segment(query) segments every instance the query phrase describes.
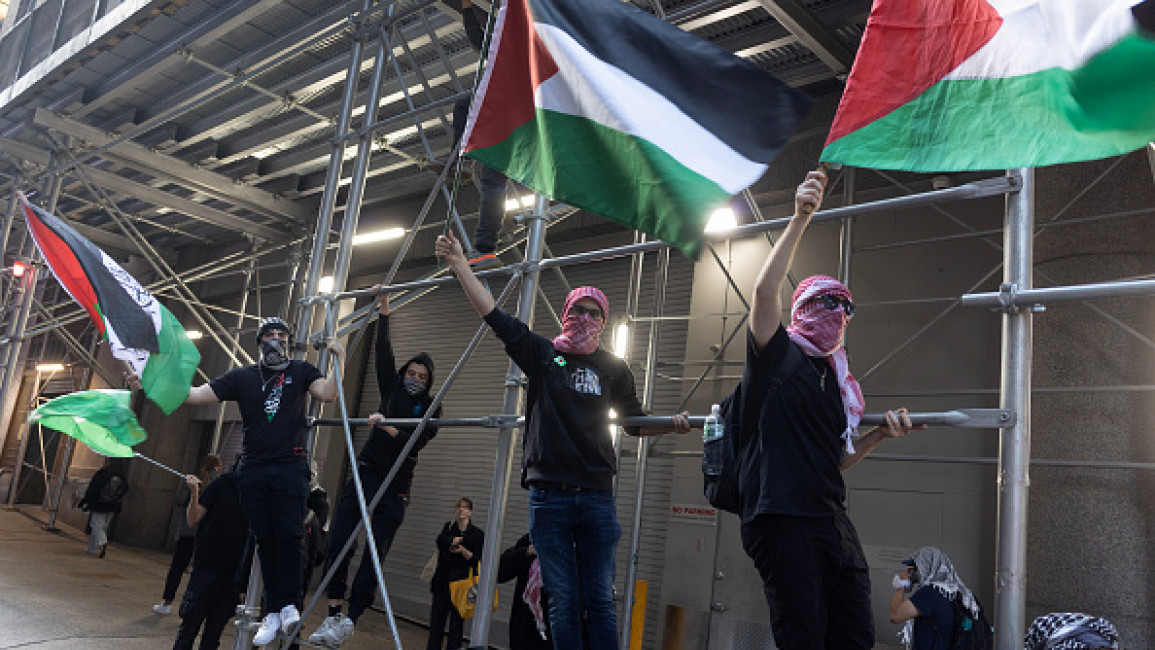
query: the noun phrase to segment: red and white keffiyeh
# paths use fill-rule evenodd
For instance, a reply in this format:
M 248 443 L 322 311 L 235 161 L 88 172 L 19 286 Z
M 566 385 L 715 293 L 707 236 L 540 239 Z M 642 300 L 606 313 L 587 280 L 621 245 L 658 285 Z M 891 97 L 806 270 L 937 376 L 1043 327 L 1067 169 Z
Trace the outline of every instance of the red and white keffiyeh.
M 529 607 L 534 616 L 536 627 L 543 640 L 548 639 L 544 612 L 541 605 L 541 595 L 543 584 L 540 561 L 535 557 L 530 567 L 526 585 L 522 595 L 523 600 Z
M 600 336 L 603 331 L 609 314 L 607 297 L 600 289 L 590 286 L 574 288 L 568 295 L 564 304 L 562 316 L 562 334 L 552 340 L 554 347 L 559 351 L 574 354 L 591 354 L 597 349 Z M 572 313 L 573 304 L 584 298 L 591 298 L 602 308 L 603 320 L 596 319 L 587 314 L 576 315 Z
M 855 452 L 852 439 L 857 433 L 857 428 L 864 410 L 864 398 L 859 384 L 849 372 L 848 361 L 843 341 L 847 319 L 842 309 L 831 311 L 814 299 L 826 295 L 833 295 L 852 300 L 849 289 L 835 278 L 823 275 L 814 275 L 803 280 L 794 291 L 791 312 L 791 321 L 786 329 L 791 339 L 808 356 L 825 358 L 835 371 L 839 385 L 848 427 L 842 434 L 848 455 Z

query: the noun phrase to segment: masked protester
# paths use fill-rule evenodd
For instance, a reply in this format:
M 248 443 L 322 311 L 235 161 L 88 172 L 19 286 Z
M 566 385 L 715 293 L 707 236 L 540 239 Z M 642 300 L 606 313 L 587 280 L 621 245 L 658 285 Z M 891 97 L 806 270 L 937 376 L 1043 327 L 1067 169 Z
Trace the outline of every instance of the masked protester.
M 280 632 L 288 632 L 300 619 L 298 607 L 301 603 L 302 544 L 310 471 L 307 461 L 305 416 L 308 396 L 329 403 L 337 398 L 337 385 L 334 376 L 324 377 L 312 363 L 290 359 L 292 337 L 288 325 L 281 318 L 271 317 L 261 321 L 255 341 L 258 363 L 230 371 L 206 384 L 191 388 L 185 403 L 194 405 L 233 401 L 238 403 L 244 428 L 243 451 L 239 464 L 234 471 L 242 506 L 257 544 L 257 552 L 264 581 L 267 612 L 252 643 L 259 646 L 270 644 Z M 339 361 L 344 355 L 343 347 L 331 337 L 326 343 L 330 351 Z M 139 378 L 131 377 L 130 381 L 139 386 Z
M 609 427 L 609 409 L 626 416 L 643 414 L 636 396 L 632 373 L 625 362 L 597 346 L 609 316 L 609 301 L 602 291 L 593 287 L 578 287 L 568 295 L 562 312 L 563 334 L 551 340 L 529 330 L 525 323 L 495 307 L 494 300 L 473 273 L 456 239 L 449 234 L 437 238 L 436 251 L 455 271 L 472 306 L 505 345 L 506 352 L 527 376 L 527 420 L 523 439 L 522 486 L 529 489 L 530 537 L 539 558 L 544 587 L 550 593 L 549 616 L 556 650 L 583 649 L 583 632 L 578 603 L 583 603 L 588 627 L 588 647 L 609 650 L 618 649 L 617 625 L 612 594 L 615 552 L 620 532 L 611 488 L 616 467 Z M 689 432 L 686 414 L 674 415 L 669 426 L 625 430 L 632 435 L 655 435 L 672 431 Z
M 870 452 L 883 438 L 903 436 L 913 428 L 904 409 L 886 413 L 887 424 L 859 438 L 856 430 L 865 405 L 861 391 L 850 372 L 843 342 L 855 306 L 848 288 L 829 276 L 812 276 L 799 284 L 793 295 L 788 326 L 781 324 L 781 291 L 801 236 L 821 202 L 827 178 L 823 171 L 814 171 L 797 190 L 794 216 L 758 275 L 752 304 L 745 365 L 740 385 L 726 401 L 725 413 L 738 437 L 742 540 L 763 580 L 776 646 L 784 650 L 872 648 L 875 644 L 868 569 L 863 552 L 845 508 L 846 491 L 841 473 Z
M 376 369 L 381 401 L 378 410 L 369 417 L 371 432 L 357 459 L 357 468 L 367 500 L 371 500 L 394 465 L 400 458 L 415 429 L 411 427 L 396 427 L 380 423 L 384 418 L 423 418 L 432 403 L 431 389 L 434 378 L 434 362 L 425 352 L 417 354 L 398 369 L 391 344 L 388 293 L 377 293 L 377 310 Z M 377 585 L 371 552 L 366 548 L 353 582 L 349 598 L 348 616 L 342 615 L 342 604 L 347 592 L 346 583 L 352 553 L 345 555 L 328 586 L 329 614 L 322 624 L 310 637 L 310 642 L 331 647 L 339 646 L 352 636 L 357 620 L 374 601 Z M 371 515 L 374 539 L 380 558 L 386 555 L 404 518 L 419 452 L 437 433 L 437 427 L 426 427 L 403 461 L 400 469 Z M 334 516 L 327 569 L 332 565 L 360 520 L 355 484 L 350 480 L 341 493 Z M 441 417 L 439 407 L 432 417 Z

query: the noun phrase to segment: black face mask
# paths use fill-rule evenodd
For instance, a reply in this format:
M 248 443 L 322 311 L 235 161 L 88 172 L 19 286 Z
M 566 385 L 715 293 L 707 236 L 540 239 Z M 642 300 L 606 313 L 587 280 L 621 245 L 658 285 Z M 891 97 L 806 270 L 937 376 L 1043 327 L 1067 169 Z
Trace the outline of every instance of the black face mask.
M 289 359 L 286 350 L 286 343 L 279 339 L 267 339 L 260 342 L 260 362 L 263 366 L 272 370 L 284 370 L 289 364 Z

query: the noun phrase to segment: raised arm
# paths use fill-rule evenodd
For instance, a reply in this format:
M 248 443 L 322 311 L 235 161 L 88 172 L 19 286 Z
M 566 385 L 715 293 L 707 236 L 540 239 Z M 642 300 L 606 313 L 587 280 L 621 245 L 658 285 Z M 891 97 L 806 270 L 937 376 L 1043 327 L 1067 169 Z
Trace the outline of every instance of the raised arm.
M 378 292 L 375 297 L 379 316 L 377 324 L 377 337 L 375 349 L 375 366 L 378 382 L 378 387 L 383 406 L 395 386 L 399 383 L 394 352 L 391 344 L 389 311 L 389 293 Z M 373 290 L 378 291 L 385 285 L 375 285 Z
M 843 472 L 856 464 L 864 458 L 886 438 L 899 438 L 914 430 L 923 430 L 928 425 L 912 425 L 906 407 L 891 411 L 887 411 L 884 415 L 886 424 L 878 426 L 855 441 L 855 454 L 844 454 L 840 467 Z
M 335 370 L 328 373 L 328 375 L 322 378 L 314 380 L 309 386 L 308 390 L 311 395 L 318 400 L 324 402 L 331 402 L 337 399 L 337 373 Z M 344 350 L 340 343 L 334 338 L 331 337 L 326 340 L 326 345 L 330 352 L 340 361 L 344 361 Z
M 194 475 L 186 475 L 185 479 L 190 492 L 190 496 L 186 510 L 186 517 L 187 521 L 190 526 L 196 526 L 202 521 L 208 510 L 199 503 L 201 481 Z
M 218 403 L 221 401 L 208 383 L 190 388 L 189 394 L 185 401 L 185 404 L 192 405 Z
M 435 246 L 435 254 L 451 267 L 458 277 L 469 301 L 477 312 L 483 318 L 492 312 L 495 306 L 494 300 L 491 294 L 475 275 L 467 262 L 461 245 L 449 231 L 445 234 L 438 237 Z
M 825 172 L 820 169 L 808 173 L 806 180 L 798 186 L 795 198 L 795 211 L 792 220 L 776 243 L 758 275 L 752 299 L 750 329 L 759 351 L 767 344 L 781 323 L 781 290 L 801 238 L 813 214 L 821 204 L 827 180 Z

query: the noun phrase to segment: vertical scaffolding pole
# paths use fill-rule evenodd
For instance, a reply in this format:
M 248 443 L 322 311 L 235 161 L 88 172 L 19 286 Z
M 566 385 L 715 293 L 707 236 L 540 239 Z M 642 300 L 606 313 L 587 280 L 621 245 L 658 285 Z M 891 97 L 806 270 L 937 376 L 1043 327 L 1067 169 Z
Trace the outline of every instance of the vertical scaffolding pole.
M 850 289 L 852 260 L 853 233 L 855 216 L 841 220 L 838 278 L 846 287 Z M 853 205 L 855 201 L 855 168 L 847 166 L 843 168 L 843 207 Z
M 65 444 L 65 451 L 61 462 L 58 480 L 51 498 L 48 522 L 45 530 L 51 532 L 59 530 L 55 525 L 63 495 L 75 446 L 76 440 L 68 435 Z M 82 390 L 88 390 L 94 371 L 96 349 L 100 339 L 99 332 L 93 329 L 93 339 L 89 349 L 89 355 L 92 359 L 92 363 L 85 368 L 80 385 Z
M 623 615 L 620 630 L 621 650 L 629 650 L 630 646 L 633 620 L 633 607 L 637 570 L 645 486 L 651 438 L 644 437 L 639 439 L 636 474 L 633 524 L 631 530 L 626 582 L 626 595 L 623 604 Z M 660 318 L 663 314 L 670 256 L 670 248 L 658 252 L 658 265 L 655 276 L 652 317 L 647 350 L 642 406 L 649 412 L 653 407 L 657 357 L 660 340 Z
M 486 526 L 489 531 L 485 537 L 479 581 L 477 602 L 470 635 L 470 648 L 488 648 L 496 584 L 498 560 L 500 556 L 505 509 L 508 497 L 514 446 L 514 428 L 502 427 L 499 431 L 495 462 L 494 476 L 487 513 Z M 534 208 L 529 220 L 529 234 L 527 238 L 525 260 L 532 265 L 541 260 L 548 200 L 544 196 L 536 194 Z M 517 317 L 532 328 L 534 316 L 538 281 L 540 272 L 534 265 L 525 273 L 521 281 Z M 523 394 L 520 381 L 521 371 L 511 360 L 507 371 L 502 414 L 523 413 Z
M 353 43 L 341 104 L 332 140 L 331 149 L 314 236 L 314 242 L 301 297 L 315 296 L 325 262 L 325 258 L 345 153 L 345 139 L 349 129 L 368 32 L 362 29 Z M 309 304 L 299 310 L 296 332 L 300 334 L 311 331 L 313 307 Z M 372 0 L 363 0 L 359 13 L 359 19 L 353 19 L 355 28 L 361 28 L 361 23 L 372 7 Z M 293 358 L 301 358 L 305 355 L 302 351 Z
M 1032 346 L 1032 309 L 1006 304 L 1003 315 L 1001 396 L 1000 407 L 1016 414 L 1015 426 L 1000 430 L 996 595 L 996 649 L 1001 650 L 1018 650 L 1025 633 L 1026 566 L 1030 448 L 1030 409 Z M 1007 196 L 1004 242 L 1004 291 L 1032 288 L 1034 199 L 1034 169 L 1021 169 L 1022 186 L 1019 192 Z
M 249 266 L 246 270 L 237 320 L 237 332 L 234 338 L 238 346 L 242 343 L 242 332 L 247 311 L 247 305 L 258 258 L 254 256 L 249 262 Z M 221 441 L 226 409 L 226 404 L 222 401 L 218 406 L 218 410 L 211 442 L 209 449 L 210 453 L 219 454 L 221 447 Z M 291 297 L 291 286 L 287 291 Z
M 5 441 L 7 432 L 16 409 L 16 395 L 20 389 L 19 366 L 21 353 L 27 342 L 23 339 L 35 294 L 39 276 L 37 263 L 39 256 L 32 239 L 29 235 L 24 241 L 21 252 L 21 257 L 32 261 L 21 288 L 20 301 L 15 315 L 9 322 L 7 349 L 0 356 L 4 356 L 3 378 L 0 382 L 0 408 L 2 412 L 0 419 L 0 447 Z M 62 184 L 62 178 L 53 176 L 46 179 L 44 187 L 45 209 L 50 212 L 55 211 Z M 22 463 L 23 458 L 17 460 L 17 473 Z M 12 486 L 16 485 L 14 477 Z

